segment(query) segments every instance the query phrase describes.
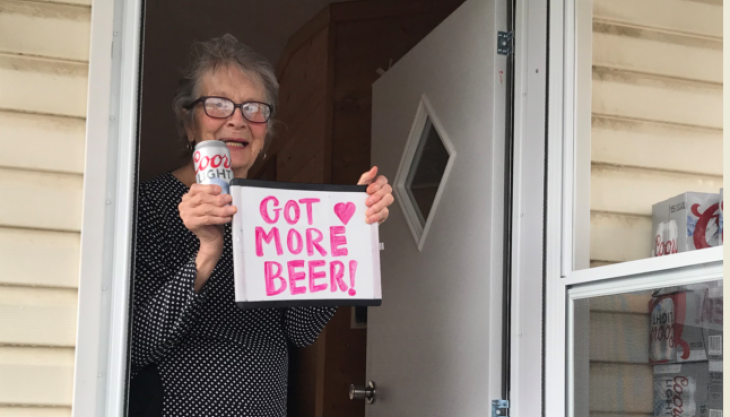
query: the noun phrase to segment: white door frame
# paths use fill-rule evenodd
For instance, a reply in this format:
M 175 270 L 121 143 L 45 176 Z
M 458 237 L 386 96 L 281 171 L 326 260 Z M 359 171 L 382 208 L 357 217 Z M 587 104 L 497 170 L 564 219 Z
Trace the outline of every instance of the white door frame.
M 722 277 L 723 248 L 719 247 L 678 254 L 669 257 L 651 258 L 588 269 L 587 250 L 589 246 L 590 220 L 590 144 L 592 0 L 550 0 L 548 122 L 546 225 L 545 255 L 546 259 L 545 330 L 545 385 L 545 416 L 573 416 L 573 391 L 571 375 L 573 370 L 572 355 L 572 314 L 575 300 L 601 295 L 615 294 L 668 285 L 686 284 Z
M 548 0 L 516 1 L 514 37 L 514 105 L 512 239 L 510 355 L 510 414 L 514 416 L 542 416 L 543 396 L 543 302 L 544 258 L 543 245 L 545 225 L 544 221 L 546 142 L 546 106 L 547 56 Z
M 101 416 L 122 417 L 125 408 L 128 349 L 130 268 L 132 253 L 134 198 L 136 174 L 140 54 L 142 11 L 142 0 L 95 1 L 92 5 L 89 80 L 87 104 L 86 153 L 81 241 L 81 254 L 73 410 L 73 417 Z
M 99 416 L 122 417 L 125 409 L 130 290 L 136 171 L 142 0 L 115 0 L 111 2 L 94 1 L 92 7 L 87 133 L 76 354 L 73 417 Z M 555 55 L 556 11 L 553 5 L 548 17 L 548 0 L 517 1 L 515 20 L 515 65 L 513 215 L 511 389 L 511 415 L 533 416 L 541 413 L 543 393 L 542 350 L 543 336 L 542 304 L 543 267 L 543 232 L 547 226 L 547 240 L 557 236 L 551 222 L 543 223 L 545 151 L 545 102 L 547 70 L 547 21 L 551 17 L 551 54 Z M 551 57 L 550 75 L 551 91 L 555 91 L 555 63 Z M 557 301 L 555 296 L 548 296 L 546 308 Z M 554 259 L 547 258 L 545 266 L 554 268 Z M 549 399 L 554 397 L 546 395 L 546 410 L 552 410 Z M 548 158 L 555 158 L 555 149 L 548 149 Z M 556 164 L 549 164 L 548 169 L 555 170 Z M 550 171 L 547 178 L 553 178 L 555 173 Z M 554 361 L 544 361 L 548 367 Z

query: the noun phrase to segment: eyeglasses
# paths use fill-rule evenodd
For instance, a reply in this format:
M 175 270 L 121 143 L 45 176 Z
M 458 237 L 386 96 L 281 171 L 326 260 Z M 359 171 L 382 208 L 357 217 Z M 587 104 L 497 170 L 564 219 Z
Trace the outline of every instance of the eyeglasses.
M 224 119 L 229 117 L 234 114 L 236 108 L 240 108 L 244 119 L 252 123 L 265 123 L 269 120 L 274 109 L 273 106 L 262 102 L 250 101 L 238 104 L 229 99 L 224 97 L 206 96 L 202 96 L 184 108 L 189 109 L 202 102 L 204 111 L 209 117 L 220 119 Z

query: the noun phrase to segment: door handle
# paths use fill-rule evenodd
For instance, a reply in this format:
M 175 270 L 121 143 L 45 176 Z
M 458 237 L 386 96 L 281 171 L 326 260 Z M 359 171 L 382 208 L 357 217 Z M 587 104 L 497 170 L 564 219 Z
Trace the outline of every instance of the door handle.
M 351 384 L 349 390 L 349 398 L 352 400 L 358 400 L 365 399 L 368 404 L 373 404 L 375 400 L 376 389 L 375 382 L 369 381 L 366 386 L 358 385 Z

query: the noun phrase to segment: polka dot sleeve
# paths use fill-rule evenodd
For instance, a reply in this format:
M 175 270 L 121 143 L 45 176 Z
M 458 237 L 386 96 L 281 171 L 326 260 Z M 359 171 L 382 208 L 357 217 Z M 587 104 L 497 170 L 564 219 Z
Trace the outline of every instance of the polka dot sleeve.
M 305 347 L 313 343 L 328 322 L 336 312 L 337 307 L 292 307 L 285 310 L 284 324 L 287 337 L 296 347 Z
M 132 363 L 135 368 L 157 361 L 178 342 L 185 336 L 197 318 L 198 307 L 205 296 L 205 289 L 200 293 L 194 292 L 194 283 L 197 273 L 194 255 L 185 262 L 177 265 L 172 264 L 164 255 L 168 250 L 158 209 L 144 194 L 140 193 L 138 213 L 138 242 L 135 269 L 135 294 L 133 314 Z

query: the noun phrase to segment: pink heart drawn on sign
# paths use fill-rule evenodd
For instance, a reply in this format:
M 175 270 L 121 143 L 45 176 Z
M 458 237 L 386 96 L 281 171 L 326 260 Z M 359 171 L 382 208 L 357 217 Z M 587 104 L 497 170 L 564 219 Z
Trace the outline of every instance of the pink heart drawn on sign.
M 345 226 L 354 214 L 356 210 L 355 204 L 351 202 L 345 203 L 337 203 L 334 207 L 335 213 L 343 223 Z

